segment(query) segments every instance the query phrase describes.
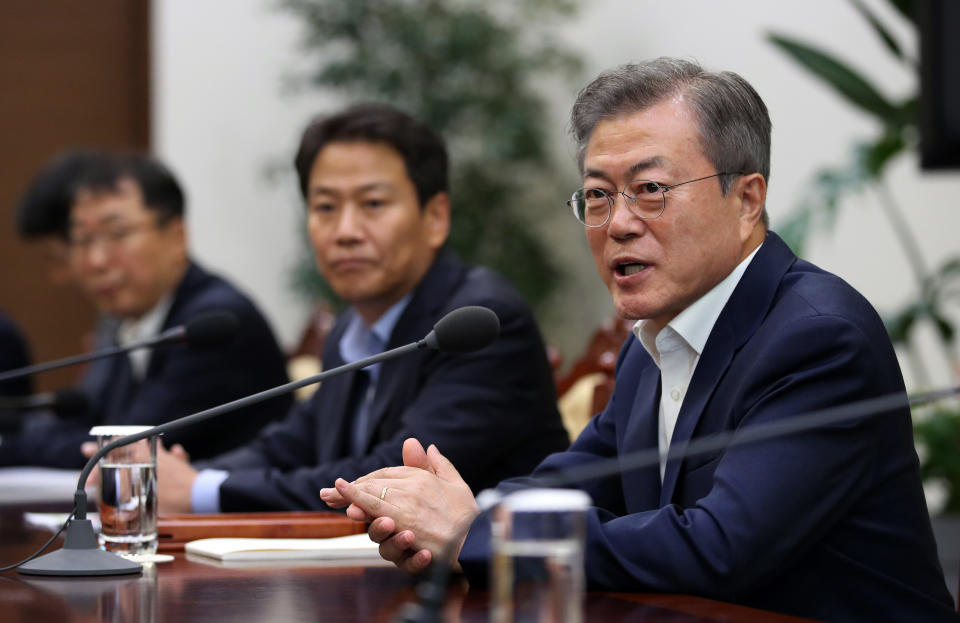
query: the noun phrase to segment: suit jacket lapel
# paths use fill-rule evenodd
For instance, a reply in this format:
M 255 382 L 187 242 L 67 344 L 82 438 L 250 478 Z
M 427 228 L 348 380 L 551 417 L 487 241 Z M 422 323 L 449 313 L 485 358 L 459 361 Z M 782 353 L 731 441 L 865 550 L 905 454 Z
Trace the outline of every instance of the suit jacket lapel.
M 396 387 L 401 384 L 415 382 L 410 373 L 417 368 L 410 362 L 410 358 L 421 357 L 421 353 L 411 353 L 398 362 L 385 362 L 380 369 L 374 396 L 369 409 L 367 425 L 365 431 L 365 447 L 369 448 L 377 428 L 385 416 L 393 399 L 398 395 L 399 391 Z
M 174 291 L 170 307 L 161 327 L 161 332 L 186 322 L 192 319 L 183 317 L 183 301 L 188 299 L 193 292 L 201 287 L 209 274 L 197 265 L 191 262 L 188 266 L 186 272 Z M 151 379 L 159 376 L 166 358 L 166 347 L 162 347 L 150 349 L 144 376 L 144 380 Z
M 327 385 L 327 400 L 324 407 L 334 413 L 339 414 L 339 417 L 326 417 L 326 414 L 318 414 L 319 421 L 323 423 L 323 429 L 320 433 L 321 444 L 319 446 L 320 462 L 338 459 L 351 455 L 351 446 L 353 430 L 353 422 L 358 404 L 356 400 L 350 400 L 353 396 L 352 388 L 357 381 L 358 371 L 351 371 L 323 382 Z M 361 396 L 356 396 L 357 400 L 363 400 Z
M 797 259 L 784 242 L 774 232 L 769 232 L 765 241 L 744 274 L 714 325 L 693 376 L 681 409 L 670 445 L 660 498 L 661 507 L 671 502 L 683 460 L 676 456 L 683 452 L 693 435 L 709 400 L 730 364 L 736 351 L 750 338 L 759 326 L 771 305 L 782 278 Z
M 103 421 L 109 400 L 109 390 L 111 379 L 114 373 L 114 356 L 92 361 L 80 382 L 80 387 L 90 399 L 92 403 L 91 410 L 92 421 L 99 423 Z M 117 323 L 113 318 L 101 318 L 96 329 L 95 348 L 100 349 L 116 346 L 115 336 Z
M 323 400 L 316 403 L 317 413 L 312 414 L 316 422 L 316 432 L 319 463 L 339 459 L 349 454 L 349 439 L 353 414 L 351 410 L 350 396 L 357 372 L 353 371 L 322 381 L 322 391 L 318 389 L 316 396 L 322 396 Z M 324 353 L 324 369 L 332 369 L 343 364 L 336 347 Z M 327 339 L 338 344 L 343 330 L 347 323 L 345 321 L 333 330 Z
M 392 349 L 422 338 L 432 329 L 444 305 L 463 280 L 463 274 L 468 268 L 445 246 L 438 254 L 432 265 L 414 291 L 413 295 L 391 334 L 387 349 Z M 397 395 L 395 388 L 398 384 L 414 382 L 411 377 L 417 367 L 411 364 L 411 358 L 425 356 L 422 352 L 406 355 L 404 359 L 382 363 L 373 400 L 370 406 L 365 445 L 369 447 L 372 438 L 389 407 L 393 396 Z
M 618 452 L 627 453 L 638 449 L 657 448 L 659 405 L 661 389 L 661 376 L 658 368 L 651 362 L 644 369 L 637 386 L 626 427 Z M 624 496 L 627 508 L 636 509 L 651 509 L 657 507 L 661 489 L 659 465 L 652 466 L 626 472 L 622 476 Z
M 732 329 L 726 319 L 726 314 L 721 314 L 714 327 L 698 363 L 680 410 L 669 448 L 660 499 L 660 507 L 669 504 L 672 498 L 678 475 L 683 459 L 677 457 L 684 451 L 694 432 L 705 407 L 732 359 L 735 341 Z

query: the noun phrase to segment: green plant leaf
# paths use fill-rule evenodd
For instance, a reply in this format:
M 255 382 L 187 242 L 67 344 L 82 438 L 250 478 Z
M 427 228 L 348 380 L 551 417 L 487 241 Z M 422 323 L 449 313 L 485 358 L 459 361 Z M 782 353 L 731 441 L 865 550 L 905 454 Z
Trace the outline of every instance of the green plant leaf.
M 960 275 L 960 258 L 956 257 L 947 260 L 937 271 L 937 277 L 943 280 L 946 280 L 956 275 Z
M 872 178 L 880 178 L 886 166 L 894 156 L 904 151 L 906 144 L 903 138 L 902 132 L 894 131 L 886 133 L 873 143 L 864 145 L 861 156 L 863 160 L 862 165 Z
M 956 332 L 953 324 L 942 315 L 937 310 L 933 310 L 930 314 L 930 316 L 933 321 L 942 340 L 950 345 L 953 342 Z
M 958 281 L 960 277 L 960 258 L 954 257 L 947 259 L 928 279 L 924 286 L 924 296 L 938 306 L 953 298 L 957 298 L 959 292 L 955 286 L 952 290 L 951 286 L 960 285 Z
M 911 96 L 900 103 L 898 107 L 900 112 L 902 123 L 904 127 L 916 126 L 918 117 L 918 108 L 919 102 L 917 96 Z
M 877 89 L 864 78 L 839 60 L 804 43 L 781 35 L 771 34 L 767 36 L 771 42 L 816 76 L 823 80 L 854 105 L 879 118 L 886 126 L 902 126 L 901 111 L 886 99 Z
M 863 4 L 862 0 L 849 0 L 855 9 L 865 18 L 877 34 L 883 41 L 889 51 L 900 60 L 905 60 L 902 50 L 897 42 L 891 34 L 868 7 Z
M 943 478 L 950 484 L 950 496 L 946 509 L 953 511 L 960 510 L 960 452 L 956 451 L 960 443 L 960 413 L 955 409 L 941 407 L 922 417 L 915 417 L 914 434 L 916 441 L 925 448 L 925 457 L 921 465 L 921 476 L 924 480 L 932 478 Z
M 912 22 L 916 20 L 915 4 L 914 0 L 890 0 L 890 3 L 899 13 Z
M 777 226 L 776 231 L 791 249 L 795 255 L 802 257 L 807 239 L 811 229 L 811 223 L 813 216 L 811 208 L 806 205 L 801 205 L 790 214 L 785 221 L 781 221 Z
M 898 313 L 888 316 L 884 320 L 885 327 L 892 343 L 895 345 L 908 343 L 910 332 L 916 321 L 922 313 L 921 305 L 915 303 L 909 305 Z

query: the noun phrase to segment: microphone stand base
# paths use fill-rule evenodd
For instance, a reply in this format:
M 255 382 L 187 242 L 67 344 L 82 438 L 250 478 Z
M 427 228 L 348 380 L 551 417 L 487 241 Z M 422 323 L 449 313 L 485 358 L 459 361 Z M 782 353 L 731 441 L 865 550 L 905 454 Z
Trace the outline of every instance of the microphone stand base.
M 37 558 L 18 567 L 18 573 L 33 575 L 60 576 L 100 576 L 136 574 L 142 572 L 142 565 L 125 559 L 119 556 L 100 549 L 90 521 L 85 519 L 79 520 L 73 519 L 67 527 L 64 545 L 62 549 Z

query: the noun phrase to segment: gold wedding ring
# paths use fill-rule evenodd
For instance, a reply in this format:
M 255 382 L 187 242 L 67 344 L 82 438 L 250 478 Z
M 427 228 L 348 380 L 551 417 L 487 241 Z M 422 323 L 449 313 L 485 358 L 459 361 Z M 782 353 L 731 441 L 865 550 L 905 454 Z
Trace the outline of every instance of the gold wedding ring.
M 388 490 L 388 486 L 384 486 L 381 491 L 379 498 L 381 501 L 385 501 L 384 500 Z

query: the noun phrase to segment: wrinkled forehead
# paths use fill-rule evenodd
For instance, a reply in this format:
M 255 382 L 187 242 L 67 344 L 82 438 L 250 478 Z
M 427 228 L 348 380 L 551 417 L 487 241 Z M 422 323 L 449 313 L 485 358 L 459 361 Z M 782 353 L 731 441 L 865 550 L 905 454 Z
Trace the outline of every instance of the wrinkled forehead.
M 587 143 L 581 168 L 584 177 L 604 176 L 627 177 L 647 171 L 665 171 L 705 158 L 696 117 L 680 98 L 665 100 L 658 104 L 638 111 L 607 117 L 597 123 Z

